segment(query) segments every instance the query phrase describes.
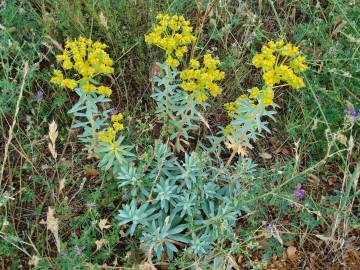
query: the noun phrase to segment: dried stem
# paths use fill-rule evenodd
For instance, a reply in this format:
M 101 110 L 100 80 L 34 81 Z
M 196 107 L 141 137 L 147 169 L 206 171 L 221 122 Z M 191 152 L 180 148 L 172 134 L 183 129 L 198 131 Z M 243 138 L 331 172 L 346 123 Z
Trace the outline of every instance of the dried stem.
M 23 95 L 23 92 L 25 84 L 25 80 L 28 73 L 28 62 L 25 62 L 24 65 L 24 71 L 22 83 L 20 89 L 20 91 L 16 106 L 12 124 L 10 127 L 9 131 L 9 135 L 5 146 L 3 162 L 0 171 L 0 188 L 1 186 L 4 172 L 10 144 L 13 136 L 13 132 L 16 122 L 17 116 L 19 112 L 20 103 Z

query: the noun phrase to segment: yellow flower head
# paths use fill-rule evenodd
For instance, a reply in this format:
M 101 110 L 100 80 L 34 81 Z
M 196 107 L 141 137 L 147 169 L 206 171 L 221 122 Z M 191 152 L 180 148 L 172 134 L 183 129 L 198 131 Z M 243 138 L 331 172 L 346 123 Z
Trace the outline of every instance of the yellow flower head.
M 76 81 L 72 79 L 64 79 L 61 83 L 61 85 L 62 87 L 70 89 L 70 90 L 74 90 L 77 86 L 78 85 L 77 81 Z
M 202 66 L 201 66 L 199 61 L 194 59 L 190 59 L 190 68 L 184 70 L 180 73 L 180 77 L 182 80 L 182 87 L 185 91 L 189 92 L 193 92 L 196 99 L 200 102 L 206 101 L 208 94 L 215 97 L 219 95 L 222 91 L 216 82 L 221 80 L 225 78 L 225 73 L 217 69 L 220 62 L 218 59 L 213 58 L 210 54 L 207 54 L 203 57 Z
M 192 33 L 193 29 L 190 25 L 190 22 L 186 20 L 183 16 L 173 15 L 175 16 L 170 16 L 166 14 L 159 14 L 155 17 L 159 22 L 153 26 L 153 31 L 145 36 L 145 41 L 150 45 L 152 44 L 157 46 L 165 51 L 167 58 L 166 63 L 171 67 L 175 68 L 180 65 L 179 59 L 180 61 L 188 51 L 187 46 L 196 40 L 195 36 Z
M 107 128 L 107 130 L 103 130 L 98 133 L 99 137 L 99 141 L 112 144 L 114 145 L 115 139 L 116 141 L 116 136 L 118 132 L 124 130 L 124 124 L 120 122 L 124 119 L 122 118 L 124 118 L 122 113 L 119 113 L 115 115 L 111 115 L 112 127 Z
M 279 54 L 282 56 L 294 57 L 299 55 L 299 48 L 290 43 L 286 44 L 286 45 L 279 49 Z
M 266 88 L 263 92 L 263 96 L 261 101 L 263 105 L 268 106 L 273 104 L 274 93 L 272 89 L 269 87 L 270 88 Z
M 265 71 L 273 68 L 276 62 L 276 58 L 274 55 L 270 54 L 257 54 L 253 57 L 252 62 L 257 68 L 261 68 Z
M 51 79 L 50 82 L 51 82 L 60 86 L 61 86 L 62 82 L 64 79 L 64 77 L 61 71 L 59 70 L 55 70 L 53 71 L 54 75 Z
M 100 95 L 104 94 L 105 95 L 109 97 L 110 95 L 111 97 L 112 91 L 109 87 L 103 86 L 101 86 L 97 88 L 97 93 Z
M 200 102 L 204 102 L 208 99 L 207 95 L 203 92 L 199 91 L 198 90 L 195 94 L 196 99 Z
M 234 102 L 228 102 L 230 103 L 226 103 L 224 106 L 227 111 L 228 115 L 230 115 L 234 114 L 236 109 L 237 109 L 236 103 Z
M 119 114 L 113 115 L 111 117 L 111 121 L 113 122 L 117 122 L 123 120 L 123 118 L 124 118 L 122 113 L 117 113 Z
M 99 139 L 101 142 L 110 143 L 114 143 L 116 136 L 116 130 L 115 132 L 114 128 L 109 128 L 105 131 L 101 131 L 98 133 Z
M 215 59 L 211 56 L 212 55 L 208 53 L 208 54 L 205 55 L 203 60 L 204 66 L 210 70 L 216 70 L 217 66 L 220 62 L 219 60 Z
M 269 106 L 274 106 L 274 92 L 273 88 L 277 88 L 287 86 L 297 89 L 305 87 L 304 79 L 300 77 L 299 73 L 308 69 L 305 63 L 305 57 L 301 55 L 298 47 L 290 43 L 287 44 L 281 39 L 275 42 L 271 40 L 261 48 L 261 53 L 256 54 L 253 58 L 252 62 L 256 68 L 261 68 L 264 85 L 261 89 L 254 87 L 248 90 L 249 94 L 239 96 L 235 101 L 224 104 L 227 112 L 232 121 L 229 125 L 224 128 L 224 132 L 227 136 L 230 142 L 228 146 L 239 154 L 246 154 L 243 142 L 249 143 L 246 138 L 246 133 L 244 136 L 244 128 L 246 130 L 248 122 L 253 123 L 257 119 L 257 114 Z M 189 71 L 182 76 L 186 78 L 191 77 L 191 73 Z M 212 67 L 212 61 L 207 61 L 207 66 Z M 253 107 L 256 106 L 253 110 L 248 111 L 248 107 Z M 235 134 L 236 140 L 233 137 Z
M 85 93 L 90 93 L 95 91 L 95 86 L 89 83 L 89 80 L 98 75 L 105 74 L 109 74 L 114 72 L 113 66 L 113 61 L 110 57 L 104 50 L 107 46 L 104 44 L 98 41 L 93 42 L 91 39 L 87 39 L 83 37 L 79 37 L 78 39 L 72 40 L 67 40 L 65 44 L 65 48 L 62 54 L 57 55 L 56 59 L 62 66 L 63 70 L 73 70 L 76 76 L 81 78 L 77 81 L 70 79 L 64 78 L 63 74 L 58 70 L 54 71 L 54 77 L 49 81 L 51 82 L 65 88 L 74 89 L 79 84 Z M 100 94 L 111 95 L 111 90 L 99 87 Z
M 188 48 L 185 46 L 181 46 L 183 47 L 180 47 L 175 50 L 175 54 L 178 59 L 182 59 L 184 55 L 184 54 L 188 52 Z
M 305 57 L 303 56 L 297 56 L 297 57 L 290 61 L 290 67 L 293 69 L 294 73 L 298 73 L 304 71 L 308 69 L 308 67 L 305 63 Z
M 181 64 L 180 63 L 177 59 L 173 58 L 170 56 L 169 56 L 166 61 L 166 63 L 168 66 L 176 68 L 177 67 Z
M 86 83 L 83 87 L 83 89 L 85 93 L 89 93 L 94 92 L 96 88 L 93 84 L 89 83 Z
M 263 78 L 265 83 L 265 85 L 269 85 L 272 86 L 279 83 L 280 82 L 280 78 L 274 69 L 271 69 L 263 74 Z
M 297 89 L 305 87 L 303 79 L 296 74 L 309 69 L 305 63 L 305 57 L 300 55 L 300 51 L 298 47 L 290 43 L 287 44 L 281 39 L 275 42 L 271 40 L 261 48 L 261 53 L 255 55 L 252 60 L 255 67 L 263 69 L 263 79 L 265 83 L 265 86 L 275 86 L 281 83 L 286 83 L 281 86 L 289 86 Z M 268 99 L 266 103 L 271 103 Z
M 99 141 L 109 143 L 113 142 L 112 141 L 112 139 L 108 137 L 108 136 L 105 131 L 101 131 L 98 133 L 99 139 Z
M 118 122 L 114 122 L 113 125 L 113 129 L 114 127 L 115 131 L 120 131 L 124 129 L 124 124 Z
M 276 45 L 277 49 L 281 49 L 284 45 L 285 43 L 282 39 L 278 39 L 280 40 L 276 41 Z
M 63 63 L 63 68 L 66 70 L 72 69 L 73 67 L 73 63 L 69 60 L 65 60 Z
M 251 98 L 255 99 L 259 97 L 260 93 L 260 90 L 256 87 L 252 87 L 249 92 L 250 94 L 250 98 Z
M 198 69 L 200 66 L 200 64 L 198 60 L 194 59 L 190 59 L 190 64 L 191 68 L 196 69 Z

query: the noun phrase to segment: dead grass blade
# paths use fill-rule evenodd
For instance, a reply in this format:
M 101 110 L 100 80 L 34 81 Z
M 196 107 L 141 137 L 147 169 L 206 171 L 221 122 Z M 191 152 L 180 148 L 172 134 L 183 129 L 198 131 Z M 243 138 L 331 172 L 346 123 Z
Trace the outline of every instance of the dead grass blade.
M 28 66 L 28 62 L 24 62 L 24 72 L 22 82 L 20 89 L 19 96 L 17 101 L 14 115 L 13 120 L 13 122 L 9 130 L 9 135 L 6 143 L 4 152 L 3 161 L 0 171 L 0 188 L 2 183 L 5 166 L 8 154 L 9 147 L 12 139 L 13 132 L 16 122 L 17 116 L 19 112 L 20 103 L 22 98 L 25 85 L 25 80 L 28 73 L 29 68 Z
M 55 241 L 56 246 L 59 253 L 60 253 L 60 244 L 59 231 L 59 227 L 58 220 L 54 215 L 55 212 L 53 208 L 49 207 L 48 209 L 47 216 L 46 225 L 47 223 L 47 229 L 50 230 L 53 235 L 54 235 Z
M 56 147 L 56 140 L 58 136 L 57 125 L 55 121 L 53 120 L 49 125 L 49 137 L 50 141 L 48 145 L 48 147 L 53 158 L 56 160 L 57 156 Z

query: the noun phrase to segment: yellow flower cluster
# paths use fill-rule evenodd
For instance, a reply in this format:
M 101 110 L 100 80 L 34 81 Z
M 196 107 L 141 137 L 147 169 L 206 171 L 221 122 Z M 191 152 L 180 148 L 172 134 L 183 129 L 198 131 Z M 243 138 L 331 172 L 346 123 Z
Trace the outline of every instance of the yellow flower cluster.
M 203 66 L 201 67 L 199 60 L 191 59 L 190 62 L 190 68 L 186 69 L 181 72 L 180 77 L 182 80 L 182 87 L 185 91 L 189 92 L 193 92 L 196 99 L 200 102 L 206 101 L 208 97 L 208 93 L 212 96 L 218 96 L 222 92 L 221 89 L 215 82 L 224 79 L 225 73 L 217 69 L 217 67 L 220 62 L 219 60 L 213 58 L 210 54 L 206 54 L 203 59 Z
M 289 86 L 298 89 L 305 87 L 303 79 L 297 74 L 308 69 L 307 65 L 305 63 L 305 57 L 300 55 L 299 48 L 290 43 L 285 44 L 283 40 L 279 40 L 275 42 L 270 40 L 266 45 L 262 45 L 261 53 L 257 54 L 253 57 L 252 62 L 257 68 L 261 68 L 263 72 L 263 79 L 266 86 L 273 87 L 283 82 L 283 86 Z
M 61 87 L 73 90 L 77 87 L 80 87 L 85 93 L 89 93 L 97 91 L 98 94 L 103 94 L 107 96 L 110 96 L 112 92 L 110 88 L 105 86 L 100 86 L 98 87 L 91 83 L 91 79 L 98 75 L 105 74 L 109 74 L 115 72 L 112 66 L 113 62 L 109 55 L 103 50 L 108 46 L 98 41 L 92 41 L 91 39 L 87 39 L 83 37 L 80 37 L 74 41 L 68 40 L 65 44 L 65 48 L 62 54 L 57 55 L 57 60 L 62 66 L 63 70 L 74 70 L 76 73 L 77 80 L 65 78 L 63 74 L 60 70 L 54 70 L 54 75 L 51 79 L 51 82 Z
M 118 132 L 124 129 L 124 124 L 120 122 L 123 120 L 124 116 L 120 113 L 117 114 L 111 116 L 112 125 L 113 126 L 106 129 L 108 130 L 104 131 L 104 130 L 99 132 L 99 140 L 102 142 L 113 144 L 115 143 L 116 137 L 117 132 Z
M 72 79 L 65 79 L 62 72 L 59 70 L 54 70 L 54 75 L 51 79 L 50 81 L 53 83 L 58 85 L 64 88 L 67 88 L 72 90 L 76 88 L 78 84 L 78 82 Z
M 166 60 L 166 64 L 171 67 L 176 68 L 180 65 L 180 62 L 188 51 L 188 47 L 187 46 L 196 40 L 192 33 L 192 28 L 189 21 L 182 16 L 170 16 L 166 14 L 160 14 L 156 17 L 159 22 L 153 26 L 153 32 L 145 36 L 145 41 L 149 44 L 153 44 L 165 50 L 167 58 Z M 202 64 L 196 59 L 190 59 L 190 67 L 182 71 L 180 75 L 182 82 L 182 87 L 186 92 L 191 92 L 196 99 L 200 102 L 205 102 L 208 98 L 208 93 L 212 96 L 217 96 L 222 92 L 220 87 L 215 83 L 225 77 L 225 73 L 217 69 L 217 67 L 220 62 L 219 60 L 213 58 L 210 54 L 206 54 L 203 59 Z
M 303 79 L 297 74 L 308 69 L 307 65 L 305 63 L 305 57 L 300 54 L 299 48 L 290 43 L 285 44 L 283 40 L 279 40 L 275 42 L 270 40 L 266 45 L 262 45 L 261 53 L 255 55 L 252 60 L 253 64 L 258 68 L 261 68 L 263 73 L 264 86 L 260 89 L 256 87 L 251 88 L 248 92 L 248 95 L 242 95 L 232 102 L 225 104 L 225 109 L 232 120 L 236 120 L 242 113 L 238 112 L 238 109 L 244 109 L 244 103 L 248 102 L 248 106 L 254 106 L 261 105 L 265 107 L 273 105 L 274 93 L 273 88 L 289 86 L 297 89 L 305 87 Z M 239 127 L 235 126 L 227 125 L 224 130 L 226 134 L 230 134 Z M 245 120 L 251 120 L 254 116 L 248 115 Z M 280 85 L 281 81 L 284 83 Z
M 170 16 L 166 14 L 160 14 L 156 17 L 159 22 L 153 26 L 153 32 L 145 36 L 145 41 L 149 44 L 153 44 L 165 50 L 167 58 L 166 63 L 168 66 L 176 68 L 180 65 L 180 61 L 188 51 L 187 46 L 196 40 L 192 33 L 193 30 L 191 26 L 189 21 L 182 16 Z

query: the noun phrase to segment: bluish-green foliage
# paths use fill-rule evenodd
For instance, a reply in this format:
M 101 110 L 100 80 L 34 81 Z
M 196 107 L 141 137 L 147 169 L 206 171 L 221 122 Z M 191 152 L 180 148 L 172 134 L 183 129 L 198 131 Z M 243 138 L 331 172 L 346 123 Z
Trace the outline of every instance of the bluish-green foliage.
M 162 257 L 165 250 L 169 258 L 173 258 L 173 253 L 178 251 L 178 247 L 187 244 L 186 249 L 198 257 L 211 252 L 211 247 L 219 242 L 233 239 L 236 221 L 245 207 L 241 206 L 239 201 L 240 193 L 246 191 L 241 184 L 241 175 L 249 176 L 256 166 L 248 159 L 241 159 L 233 166 L 226 167 L 219 157 L 223 149 L 224 136 L 218 137 L 210 136 L 207 145 L 201 144 L 197 151 L 185 152 L 183 159 L 169 150 L 169 146 L 157 140 L 154 146 L 148 147 L 141 157 L 147 157 L 136 161 L 122 164 L 117 177 L 120 187 L 130 191 L 130 203 L 122 207 L 117 216 L 120 225 L 129 224 L 127 234 L 131 236 L 135 234 L 136 230 L 142 235 L 140 239 L 146 251 L 155 253 L 159 261 Z M 189 132 L 198 127 L 200 120 L 196 102 L 176 84 L 178 77 L 177 71 L 163 65 L 164 74 L 154 79 L 156 84 L 154 97 L 158 105 L 156 111 L 168 132 L 169 139 L 176 139 L 180 136 L 189 139 Z M 259 117 L 258 122 L 262 124 Z
M 237 219 L 241 213 L 238 199 L 240 193 L 245 191 L 241 183 L 241 174 L 250 175 L 255 166 L 249 159 L 240 160 L 234 167 L 225 168 L 223 163 L 209 157 L 205 151 L 185 153 L 184 161 L 178 158 L 162 142 L 157 142 L 155 146 L 148 149 L 146 154 L 148 158 L 144 160 L 138 160 L 136 164 L 132 163 L 126 168 L 122 168 L 118 176 L 119 186 L 131 191 L 130 204 L 123 206 L 117 217 L 120 225 L 129 224 L 128 235 L 134 235 L 136 228 L 143 236 L 139 239 L 145 244 L 146 250 L 153 249 L 160 260 L 165 249 L 169 255 L 177 251 L 176 245 L 181 246 L 181 243 L 189 243 L 187 249 L 198 256 L 208 253 L 213 244 L 226 239 L 233 239 L 234 235 L 233 229 Z
M 200 105 L 192 95 L 188 95 L 181 87 L 180 72 L 175 69 L 171 69 L 166 65 L 162 63 L 161 70 L 162 76 L 156 76 L 153 78 L 154 84 L 154 92 L 152 96 L 155 100 L 157 104 L 157 108 L 156 110 L 159 120 L 161 120 L 163 124 L 162 131 L 164 137 L 168 137 L 171 141 L 175 139 L 176 149 L 179 150 L 182 148 L 180 139 L 188 140 L 192 138 L 191 132 L 195 131 L 199 128 L 199 124 L 203 118 L 201 117 L 198 106 L 203 108 L 207 105 Z

